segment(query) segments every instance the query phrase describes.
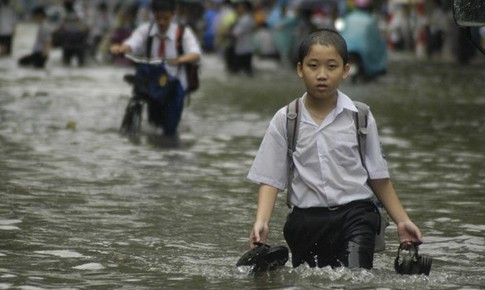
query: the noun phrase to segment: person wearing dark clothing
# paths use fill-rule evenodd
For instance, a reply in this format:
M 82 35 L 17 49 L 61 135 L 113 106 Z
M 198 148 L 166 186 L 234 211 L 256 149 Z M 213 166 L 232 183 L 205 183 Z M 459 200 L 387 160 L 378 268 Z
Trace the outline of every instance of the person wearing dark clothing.
M 16 17 L 13 9 L 11 5 L 9 0 L 0 0 L 0 55 L 10 56 L 12 51 L 12 46 L 15 33 L 16 23 Z
M 36 68 L 43 68 L 48 59 L 51 46 L 51 33 L 45 21 L 47 16 L 43 7 L 38 7 L 34 9 L 33 14 L 34 21 L 38 24 L 38 28 L 36 38 L 33 49 L 32 53 L 27 55 L 20 58 L 18 62 L 19 66 L 32 66 Z
M 76 13 L 74 9 L 74 1 L 65 0 L 64 3 L 64 7 L 67 13 L 61 26 L 55 33 L 55 43 L 62 48 L 62 60 L 65 65 L 70 65 L 73 58 L 77 58 L 79 66 L 83 66 L 85 62 L 85 56 L 88 45 L 87 43 L 89 30 L 86 24 L 85 25 Z

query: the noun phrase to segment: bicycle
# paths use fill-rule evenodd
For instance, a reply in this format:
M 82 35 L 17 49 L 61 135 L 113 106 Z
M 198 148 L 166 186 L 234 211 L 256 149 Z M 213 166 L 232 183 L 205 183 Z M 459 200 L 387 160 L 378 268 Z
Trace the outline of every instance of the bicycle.
M 160 88 L 163 77 L 168 79 L 169 76 L 166 72 L 165 64 L 167 60 L 158 58 L 152 59 L 142 58 L 127 54 L 124 56 L 135 64 L 136 68 L 135 74 L 127 74 L 123 76 L 124 80 L 132 86 L 132 95 L 125 109 L 125 110 L 120 129 L 120 133 L 128 136 L 130 140 L 135 140 L 139 137 L 139 133 L 141 129 L 143 106 L 155 97 L 153 91 L 157 86 L 154 82 L 157 81 Z M 149 74 L 147 70 L 151 70 L 150 66 L 154 69 L 158 69 L 158 75 Z

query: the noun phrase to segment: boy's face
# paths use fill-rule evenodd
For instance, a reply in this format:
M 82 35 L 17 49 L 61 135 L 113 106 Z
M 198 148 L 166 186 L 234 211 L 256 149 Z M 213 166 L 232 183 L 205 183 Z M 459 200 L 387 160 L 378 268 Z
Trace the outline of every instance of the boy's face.
M 153 13 L 154 17 L 159 29 L 159 31 L 164 33 L 167 31 L 174 16 L 174 12 L 170 11 L 154 11 Z
M 342 58 L 333 45 L 326 46 L 314 43 L 307 54 L 302 61 L 297 64 L 297 72 L 299 77 L 304 81 L 307 92 L 310 96 L 319 99 L 326 99 L 336 97 L 338 88 L 342 80 L 348 76 L 350 67 L 349 64 L 344 64 Z

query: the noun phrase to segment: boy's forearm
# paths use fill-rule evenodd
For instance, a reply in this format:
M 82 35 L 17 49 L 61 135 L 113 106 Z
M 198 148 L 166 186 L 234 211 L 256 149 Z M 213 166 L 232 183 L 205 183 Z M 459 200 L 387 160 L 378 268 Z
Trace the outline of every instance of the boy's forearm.
M 380 179 L 370 180 L 370 184 L 374 192 L 387 211 L 390 216 L 397 225 L 402 222 L 409 221 L 409 218 L 399 199 L 396 192 L 390 179 Z
M 259 188 L 258 195 L 258 206 L 256 218 L 256 222 L 261 222 L 265 224 L 269 224 L 269 223 L 276 200 L 278 189 L 272 186 L 264 184 L 261 184 Z
M 189 54 L 185 54 L 178 57 L 178 60 L 179 64 L 190 63 L 194 63 L 200 61 L 200 55 L 196 53 L 187 53 Z

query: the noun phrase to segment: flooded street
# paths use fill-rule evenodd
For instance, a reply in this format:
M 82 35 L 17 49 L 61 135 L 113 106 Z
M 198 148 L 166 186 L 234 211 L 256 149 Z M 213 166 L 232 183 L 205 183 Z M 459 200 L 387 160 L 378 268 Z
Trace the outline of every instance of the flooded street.
M 485 127 L 485 55 L 468 66 L 461 66 L 449 61 L 423 62 L 407 57 L 395 57 L 391 63 L 388 74 L 375 83 L 353 85 L 347 82 L 341 89 L 354 99 L 369 103 L 377 120 L 395 186 L 412 219 L 422 230 L 425 240 L 419 252 L 434 257 L 430 277 L 396 275 L 393 266 L 398 247 L 396 229 L 393 223 L 387 230 L 387 251 L 375 255 L 375 269 L 368 271 L 292 268 L 289 262 L 283 270 L 258 277 L 249 276 L 245 269 L 236 269 L 235 264 L 247 247 L 247 238 L 255 216 L 257 186 L 246 181 L 246 175 L 270 119 L 275 111 L 303 92 L 303 86 L 292 71 L 281 70 L 269 62 L 257 63 L 259 69 L 254 79 L 227 75 L 216 56 L 205 57 L 202 69 L 202 88 L 192 96 L 184 112 L 178 143 L 158 138 L 145 122 L 141 142 L 134 144 L 117 133 L 131 88 L 121 78 L 132 69 L 105 65 L 67 68 L 61 65 L 60 52 L 56 51 L 45 70 L 32 70 L 17 67 L 15 59 L 29 51 L 32 27 L 24 26 L 15 47 L 14 59 L 0 59 L 0 289 L 363 289 L 479 289 L 485 287 Z M 285 244 L 281 231 L 286 213 L 285 196 L 281 193 L 273 217 L 270 244 Z

